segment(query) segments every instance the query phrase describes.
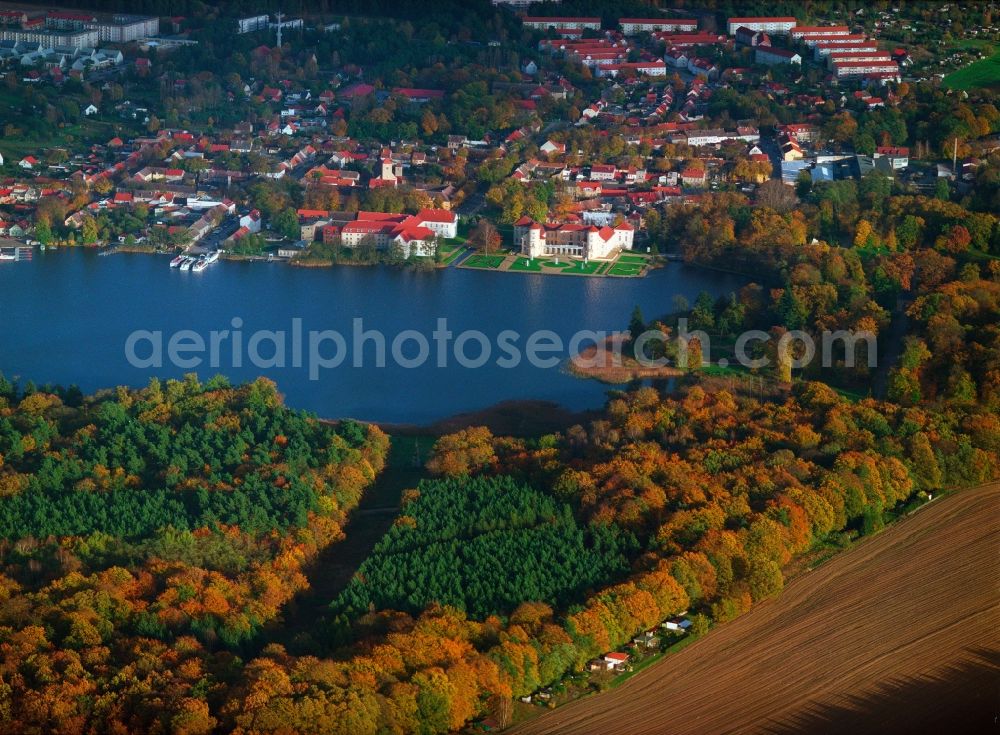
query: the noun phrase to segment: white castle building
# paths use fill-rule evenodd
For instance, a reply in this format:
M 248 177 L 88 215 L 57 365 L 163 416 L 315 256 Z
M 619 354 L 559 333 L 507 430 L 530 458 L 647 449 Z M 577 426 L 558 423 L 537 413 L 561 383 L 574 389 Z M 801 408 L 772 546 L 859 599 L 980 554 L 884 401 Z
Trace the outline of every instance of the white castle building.
M 523 255 L 532 258 L 546 256 L 564 256 L 589 260 L 598 259 L 606 259 L 620 251 L 631 249 L 634 236 L 634 228 L 628 222 L 613 226 L 598 227 L 594 225 L 568 224 L 539 224 L 526 216 L 514 224 L 514 241 Z

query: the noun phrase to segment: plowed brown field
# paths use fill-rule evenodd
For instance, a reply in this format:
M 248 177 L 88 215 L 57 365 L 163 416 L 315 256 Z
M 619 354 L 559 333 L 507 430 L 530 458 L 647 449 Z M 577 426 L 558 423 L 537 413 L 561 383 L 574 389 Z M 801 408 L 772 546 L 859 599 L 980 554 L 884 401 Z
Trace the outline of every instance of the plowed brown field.
M 1000 483 L 942 497 L 824 564 L 791 580 L 782 594 L 633 677 L 615 690 L 574 702 L 509 731 L 524 735 L 600 733 L 604 735 L 674 735 L 743 732 L 796 733 L 996 732 L 996 713 L 1000 711 Z

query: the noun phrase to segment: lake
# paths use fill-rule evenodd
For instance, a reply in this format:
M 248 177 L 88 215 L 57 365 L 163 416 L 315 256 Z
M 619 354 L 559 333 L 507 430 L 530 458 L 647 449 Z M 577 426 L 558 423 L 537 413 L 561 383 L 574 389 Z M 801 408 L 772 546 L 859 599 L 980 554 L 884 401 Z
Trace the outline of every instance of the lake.
M 720 296 L 742 287 L 745 278 L 671 263 L 642 279 L 593 278 L 502 273 L 451 268 L 429 272 L 376 267 L 296 268 L 280 263 L 218 262 L 199 274 L 171 269 L 165 256 L 119 253 L 106 257 L 76 249 L 36 252 L 31 262 L 0 263 L 0 371 L 23 382 L 77 384 L 86 392 L 121 384 L 144 386 L 152 376 L 177 377 L 196 371 L 203 379 L 219 372 L 238 382 L 264 375 L 277 383 L 289 405 L 332 418 L 347 417 L 392 423 L 427 423 L 458 413 L 482 409 L 506 400 L 543 399 L 576 411 L 602 406 L 608 386 L 568 375 L 559 367 L 537 367 L 522 359 L 515 367 L 501 364 L 497 339 L 504 330 L 517 331 L 522 355 L 530 332 L 549 329 L 564 341 L 580 330 L 613 331 L 626 329 L 633 306 L 639 305 L 647 319 L 670 311 L 678 293 L 691 301 L 702 291 Z M 352 347 L 355 319 L 361 318 L 364 330 L 379 330 L 386 336 L 386 365 L 377 366 L 377 346 L 370 340 L 335 368 L 319 368 L 309 357 L 310 332 L 334 330 Z M 437 365 L 438 344 L 431 336 L 442 317 L 456 339 L 464 330 L 480 330 L 493 345 L 491 357 L 481 368 L 465 367 L 454 358 L 454 340 L 448 343 L 444 368 Z M 249 362 L 247 345 L 256 330 L 282 331 L 285 336 L 285 367 L 257 367 Z M 168 363 L 168 339 L 179 330 L 191 330 L 206 343 L 202 366 L 190 369 Z M 136 330 L 162 333 L 163 367 L 135 366 L 126 356 L 126 342 Z M 430 359 L 415 368 L 399 364 L 420 357 L 420 341 L 413 335 L 400 343 L 401 362 L 392 358 L 392 340 L 406 330 L 417 330 L 430 343 Z M 332 363 L 339 347 L 334 338 L 314 336 L 316 353 Z M 155 336 L 138 340 L 133 351 L 136 359 L 153 358 Z M 211 332 L 230 335 L 218 342 L 219 369 L 208 366 Z M 256 354 L 266 359 L 275 353 L 275 339 L 260 337 Z M 302 334 L 302 367 L 295 366 L 295 319 Z M 483 346 L 470 338 L 461 353 L 474 362 Z M 242 332 L 241 360 L 233 360 L 233 332 Z M 310 379 L 309 363 L 313 363 L 318 379 Z

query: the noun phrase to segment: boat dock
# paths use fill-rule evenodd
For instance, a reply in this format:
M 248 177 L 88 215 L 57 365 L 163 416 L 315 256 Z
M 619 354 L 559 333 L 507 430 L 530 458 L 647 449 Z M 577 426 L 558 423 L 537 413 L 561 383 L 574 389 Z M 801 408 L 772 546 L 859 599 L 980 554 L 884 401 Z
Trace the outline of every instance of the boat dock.
M 0 247 L 0 262 L 30 261 L 33 257 L 34 248 L 27 246 L 15 246 L 13 247 Z

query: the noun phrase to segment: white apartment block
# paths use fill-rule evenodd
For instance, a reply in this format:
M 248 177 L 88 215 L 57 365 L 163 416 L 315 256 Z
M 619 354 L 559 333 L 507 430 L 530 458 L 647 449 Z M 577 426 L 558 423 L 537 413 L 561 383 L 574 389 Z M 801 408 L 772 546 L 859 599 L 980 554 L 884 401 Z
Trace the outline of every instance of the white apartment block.
M 856 42 L 855 45 L 850 45 L 822 44 L 815 47 L 814 54 L 816 59 L 820 60 L 832 53 L 849 51 L 855 53 L 875 53 L 879 51 L 877 45 L 873 42 Z
M 538 0 L 492 0 L 492 6 L 507 6 L 519 10 L 527 9 L 532 3 Z M 558 4 L 562 0 L 549 0 L 549 2 Z
M 835 73 L 838 78 L 844 78 L 859 77 L 867 74 L 880 73 L 894 73 L 898 74 L 899 68 L 897 62 L 893 61 L 886 62 L 882 61 L 868 62 L 865 61 L 861 62 L 845 61 L 843 62 L 836 62 L 833 66 Z
M 93 48 L 99 46 L 99 35 L 97 31 L 89 29 L 71 30 L 32 29 L 28 30 L 3 28 L 0 32 L 0 40 L 6 40 L 31 44 L 37 44 L 46 48 L 66 47 L 75 48 Z
M 746 17 L 742 18 L 734 17 L 728 19 L 728 32 L 730 36 L 735 35 L 735 31 L 742 26 L 755 31 L 761 31 L 770 34 L 787 34 L 795 27 L 797 22 L 794 17 Z
M 849 50 L 847 51 L 834 51 L 826 55 L 827 63 L 831 67 L 837 63 L 850 62 L 881 62 L 886 63 L 892 61 L 891 57 L 887 52 L 881 51 L 857 51 Z
M 158 36 L 160 31 L 158 17 L 119 14 L 112 17 L 112 21 L 96 21 L 83 23 L 85 28 L 97 31 L 100 41 L 115 43 L 127 43 L 143 38 Z
M 535 16 L 526 16 L 521 20 L 524 26 L 541 30 L 547 30 L 548 28 L 584 30 L 585 29 L 596 30 L 600 30 L 601 26 L 601 19 L 598 17 L 575 17 Z
M 808 39 L 815 36 L 825 36 L 823 35 L 835 36 L 850 35 L 850 30 L 848 26 L 797 26 L 791 30 L 790 34 L 793 39 Z
M 657 19 L 627 18 L 620 18 L 619 23 L 624 34 L 630 35 L 642 32 L 652 32 L 663 31 L 674 32 L 679 31 L 684 32 L 697 30 L 698 21 L 694 19 L 661 18 Z
M 269 16 L 265 14 L 261 15 L 251 16 L 237 19 L 237 33 L 242 34 L 254 32 L 268 29 Z

